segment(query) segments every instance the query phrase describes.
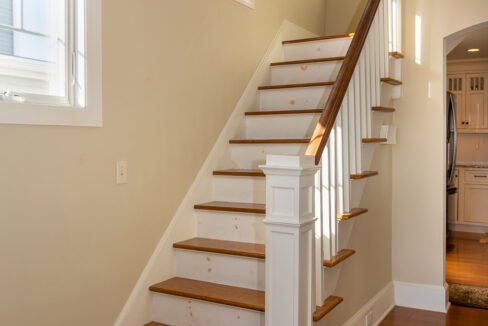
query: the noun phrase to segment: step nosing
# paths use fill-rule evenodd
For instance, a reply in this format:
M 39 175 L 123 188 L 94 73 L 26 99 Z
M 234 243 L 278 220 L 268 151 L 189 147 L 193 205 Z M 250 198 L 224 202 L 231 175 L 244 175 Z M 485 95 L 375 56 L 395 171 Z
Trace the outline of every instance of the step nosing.
M 265 244 L 241 242 L 202 238 L 194 238 L 189 240 L 184 241 L 173 244 L 173 248 L 178 249 L 203 252 L 220 254 L 261 259 L 265 259 Z
M 215 211 L 236 212 L 246 213 L 261 214 L 259 215 L 265 214 L 265 204 L 248 203 L 232 202 L 220 202 L 216 201 L 212 202 L 194 205 L 194 209 L 201 210 Z
M 291 65 L 312 64 L 329 62 L 342 61 L 346 58 L 343 56 L 339 56 L 337 57 L 331 57 L 314 59 L 300 60 L 292 60 L 288 61 L 274 62 L 270 64 L 271 67 L 282 66 Z
M 258 90 L 262 91 L 271 90 L 288 89 L 299 88 L 320 87 L 328 87 L 332 86 L 336 83 L 332 81 L 329 81 L 325 82 L 306 83 L 294 84 L 273 85 L 267 85 L 258 87 Z
M 311 138 L 307 138 L 303 139 L 234 139 L 229 141 L 230 144 L 245 144 L 243 145 L 250 144 L 305 144 L 310 143 Z
M 323 109 L 304 109 L 302 110 L 282 110 L 262 111 L 249 111 L 244 114 L 247 116 L 257 116 L 276 115 L 282 115 L 303 114 L 321 114 L 323 111 Z
M 348 34 L 344 34 L 332 35 L 316 37 L 299 39 L 289 40 L 283 41 L 282 44 L 284 45 L 301 43 L 316 42 L 327 40 L 342 39 L 342 38 L 346 39 L 352 39 L 354 35 L 354 33 L 350 33 Z

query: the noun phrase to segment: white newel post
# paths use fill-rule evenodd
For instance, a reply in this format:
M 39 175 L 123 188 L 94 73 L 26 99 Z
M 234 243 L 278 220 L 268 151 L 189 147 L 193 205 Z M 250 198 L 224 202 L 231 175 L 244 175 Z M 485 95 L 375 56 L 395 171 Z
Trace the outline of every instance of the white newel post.
M 266 237 L 266 326 L 311 326 L 313 322 L 313 312 L 315 308 L 315 272 L 314 268 L 315 256 L 315 235 L 314 192 L 315 175 L 318 170 L 314 163 L 314 158 L 309 156 L 292 156 L 268 155 L 266 165 L 261 167 L 266 175 L 266 215 L 265 219 Z

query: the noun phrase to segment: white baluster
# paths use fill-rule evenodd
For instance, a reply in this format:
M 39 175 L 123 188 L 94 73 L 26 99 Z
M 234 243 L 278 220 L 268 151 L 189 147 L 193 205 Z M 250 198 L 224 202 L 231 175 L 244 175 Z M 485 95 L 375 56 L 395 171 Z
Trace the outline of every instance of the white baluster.
M 379 47 L 380 59 L 380 76 L 382 77 L 386 77 L 386 66 L 385 55 L 384 55 L 386 51 L 385 46 L 385 36 L 387 33 L 385 30 L 385 5 L 387 1 L 381 1 L 378 11 L 379 26 L 378 30 L 379 34 L 379 41 L 380 49 Z
M 384 68 L 385 70 L 383 75 L 382 73 L 382 77 L 390 76 L 389 66 L 390 58 L 389 54 L 390 50 L 389 46 L 390 32 L 389 24 L 390 20 L 390 16 L 391 11 L 390 4 L 391 0 L 382 0 L 382 4 L 384 8 L 383 10 L 384 18 L 383 24 L 381 28 L 384 32 L 382 44 L 383 44 L 383 57 Z
M 345 96 L 340 115 L 342 112 L 342 132 L 343 136 L 342 147 L 342 171 L 343 199 L 343 205 L 341 213 L 350 211 L 350 173 L 349 175 L 350 167 L 350 155 L 349 144 L 351 133 L 349 126 L 349 99 L 348 94 L 350 91 L 350 84 L 349 89 Z
M 368 97 L 367 92 L 368 91 L 367 86 L 367 51 L 363 50 L 359 60 L 359 68 L 360 90 L 360 120 L 361 118 L 360 125 L 361 132 L 360 134 L 361 138 L 367 138 L 367 127 L 366 112 L 368 103 L 367 102 Z
M 355 156 L 356 160 L 355 169 L 356 167 L 355 173 L 362 173 L 362 155 L 361 146 L 362 130 L 361 123 L 362 108 L 364 107 L 363 100 L 362 90 L 364 89 L 361 85 L 361 65 L 365 64 L 361 58 L 365 58 L 361 55 L 358 65 L 354 74 L 353 79 L 355 87 L 354 98 L 355 124 L 356 135 L 355 136 Z
M 356 148 L 357 136 L 358 131 L 359 133 L 359 128 L 356 127 L 356 117 L 357 113 L 356 104 L 356 89 L 355 77 L 357 74 L 357 66 L 352 78 L 347 95 L 348 97 L 349 125 L 349 174 L 357 174 L 357 161 L 356 154 L 357 146 Z
M 338 186 L 337 181 L 337 135 L 338 125 L 336 120 L 336 122 L 330 136 L 329 143 L 329 159 L 330 167 L 329 171 L 330 181 L 330 196 L 329 200 L 330 206 L 330 216 L 329 225 L 331 238 L 330 239 L 331 252 L 331 256 L 335 256 L 337 252 L 336 242 L 337 236 L 337 220 L 336 218 L 338 210 L 337 203 L 337 197 L 338 195 L 337 190 Z

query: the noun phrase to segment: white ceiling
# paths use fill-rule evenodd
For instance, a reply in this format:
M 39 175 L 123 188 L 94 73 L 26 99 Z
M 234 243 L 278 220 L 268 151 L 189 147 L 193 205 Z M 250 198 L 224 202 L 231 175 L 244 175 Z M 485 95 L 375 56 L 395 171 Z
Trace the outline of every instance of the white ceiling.
M 484 28 L 479 30 L 469 33 L 465 38 L 453 51 L 448 54 L 448 60 L 459 59 L 469 59 L 488 58 L 488 28 Z M 467 50 L 471 48 L 480 48 L 481 51 L 477 53 L 468 53 Z

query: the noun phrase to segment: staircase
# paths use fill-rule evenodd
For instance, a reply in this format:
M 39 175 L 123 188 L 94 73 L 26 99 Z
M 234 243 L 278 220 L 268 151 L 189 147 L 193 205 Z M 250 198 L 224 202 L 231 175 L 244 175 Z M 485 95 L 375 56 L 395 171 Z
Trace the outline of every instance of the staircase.
M 194 205 L 197 218 L 197 237 L 173 244 L 175 277 L 150 286 L 152 297 L 152 322 L 146 325 L 237 325 L 265 325 L 265 290 L 266 230 L 263 220 L 266 213 L 266 176 L 260 168 L 268 155 L 304 155 L 313 143 L 319 120 L 323 119 L 324 109 L 348 54 L 349 45 L 356 36 L 351 34 L 284 41 L 282 47 L 284 60 L 270 64 L 269 83 L 257 89 L 259 99 L 251 110 L 245 113 L 244 122 L 234 138 L 229 140 L 232 165 L 213 172 L 213 201 Z M 353 258 L 357 249 L 347 247 L 355 218 L 367 218 L 368 209 L 358 207 L 366 181 L 382 172 L 369 170 L 376 147 L 389 141 L 379 132 L 387 115 L 395 112 L 391 100 L 400 94 L 400 61 L 403 56 L 383 43 L 384 61 L 379 60 L 382 54 L 373 44 L 381 44 L 387 35 L 380 38 L 380 21 L 385 21 L 391 0 L 384 0 L 380 6 L 358 63 L 355 68 L 340 110 L 318 161 L 322 160 L 319 176 L 316 209 L 322 234 L 316 244 L 317 256 L 320 261 L 316 279 L 316 308 L 311 317 L 314 322 L 319 322 L 345 299 L 333 295 L 342 263 Z

